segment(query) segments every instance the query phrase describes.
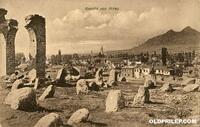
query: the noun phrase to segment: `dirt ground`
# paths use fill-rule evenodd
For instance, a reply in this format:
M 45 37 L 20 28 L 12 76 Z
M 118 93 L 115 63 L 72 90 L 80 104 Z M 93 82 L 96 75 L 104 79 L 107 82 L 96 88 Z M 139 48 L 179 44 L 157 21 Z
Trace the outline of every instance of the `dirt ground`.
M 77 127 L 152 127 L 168 127 L 175 126 L 180 127 L 185 126 L 190 127 L 192 126 L 197 127 L 200 125 L 160 125 L 162 124 L 157 125 L 149 124 L 148 121 L 150 119 L 159 119 L 190 118 L 193 116 L 199 116 L 199 105 L 198 101 L 200 96 L 200 92 L 196 92 L 186 93 L 180 90 L 176 90 L 171 93 L 164 93 L 159 90 L 159 86 L 155 89 L 150 90 L 151 99 L 152 103 L 146 104 L 142 107 L 132 107 L 131 105 L 134 95 L 137 93 L 138 87 L 143 84 L 125 83 L 119 83 L 119 85 L 96 92 L 94 91 L 89 92 L 89 94 L 85 95 L 84 94 L 78 95 L 75 94 L 75 87 L 56 87 L 55 96 L 56 97 L 47 99 L 43 102 L 38 102 L 39 106 L 38 110 L 30 111 L 23 111 L 15 110 L 11 109 L 8 105 L 3 104 L 5 96 L 9 93 L 9 89 L 5 87 L 5 85 L 1 80 L 0 91 L 0 122 L 3 127 L 33 127 L 41 117 L 51 112 L 55 112 L 60 114 L 65 126 L 67 127 L 67 121 L 73 112 L 81 108 L 88 108 L 90 112 L 89 121 L 75 125 Z M 119 111 L 114 113 L 105 113 L 105 99 L 109 90 L 110 89 L 121 89 L 126 100 L 126 107 Z M 37 94 L 38 98 L 41 95 L 45 88 L 37 90 Z

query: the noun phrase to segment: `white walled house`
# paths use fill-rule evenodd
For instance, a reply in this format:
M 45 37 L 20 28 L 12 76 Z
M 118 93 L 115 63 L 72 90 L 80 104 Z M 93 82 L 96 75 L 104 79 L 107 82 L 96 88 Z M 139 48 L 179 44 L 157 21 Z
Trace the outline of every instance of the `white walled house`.
M 151 71 L 152 67 L 151 69 L 151 66 L 145 65 L 137 65 L 135 66 L 126 66 L 122 68 L 121 69 L 121 75 L 119 76 L 123 77 L 130 78 L 134 79 L 132 78 L 137 79 L 142 78 L 146 75 L 149 75 Z
M 155 74 L 158 75 L 170 76 L 173 70 L 172 68 L 168 68 L 163 66 L 157 66 L 159 67 L 155 67 Z

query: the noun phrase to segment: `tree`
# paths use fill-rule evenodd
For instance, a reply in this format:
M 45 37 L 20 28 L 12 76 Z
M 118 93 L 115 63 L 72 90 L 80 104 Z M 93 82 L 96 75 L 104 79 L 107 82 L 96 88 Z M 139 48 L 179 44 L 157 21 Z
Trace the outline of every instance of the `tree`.
M 162 48 L 161 54 L 162 60 L 163 67 L 164 66 L 166 66 L 167 58 L 167 48 Z
M 56 60 L 56 56 L 54 55 L 52 55 L 51 58 L 51 62 L 53 65 L 57 64 Z
M 192 55 L 192 59 L 194 59 L 196 55 L 195 50 L 193 50 Z

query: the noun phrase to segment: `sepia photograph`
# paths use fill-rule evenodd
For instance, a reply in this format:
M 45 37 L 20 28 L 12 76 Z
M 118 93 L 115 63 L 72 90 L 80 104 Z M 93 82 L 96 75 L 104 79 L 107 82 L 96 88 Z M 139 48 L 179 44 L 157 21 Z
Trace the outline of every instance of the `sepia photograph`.
M 0 0 L 0 127 L 200 127 L 200 0 Z

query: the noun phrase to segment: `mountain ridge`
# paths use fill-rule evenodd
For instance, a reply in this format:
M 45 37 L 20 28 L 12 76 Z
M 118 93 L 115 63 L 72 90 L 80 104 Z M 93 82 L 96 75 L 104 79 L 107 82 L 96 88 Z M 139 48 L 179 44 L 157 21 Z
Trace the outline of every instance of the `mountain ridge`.
M 168 48 L 170 52 L 179 52 L 191 50 L 195 50 L 198 48 L 200 48 L 200 32 L 194 29 L 189 26 L 186 27 L 180 31 L 177 32 L 171 29 L 164 33 L 156 36 L 149 39 L 145 42 L 140 45 L 129 50 L 129 52 L 135 53 L 144 52 L 149 52 L 160 51 L 161 48 L 164 47 Z

